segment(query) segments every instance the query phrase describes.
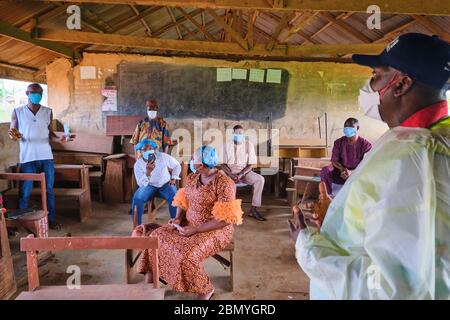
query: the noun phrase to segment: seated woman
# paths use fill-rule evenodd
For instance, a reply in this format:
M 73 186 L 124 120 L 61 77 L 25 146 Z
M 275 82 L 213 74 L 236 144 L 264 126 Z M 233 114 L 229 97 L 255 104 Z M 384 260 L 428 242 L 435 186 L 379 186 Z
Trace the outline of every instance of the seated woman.
M 236 200 L 235 195 L 236 188 L 234 183 L 223 171 L 216 169 L 217 161 L 216 150 L 209 146 L 202 146 L 194 154 L 189 166 L 193 172 L 187 178 L 186 186 L 177 192 L 172 205 L 178 208 L 176 218 L 170 220 L 168 224 L 155 229 L 145 225 L 138 226 L 133 232 L 133 236 L 157 236 L 160 240 L 159 259 L 160 277 L 176 291 L 189 292 L 197 294 L 199 299 L 208 300 L 213 296 L 214 289 L 203 267 L 203 261 L 226 248 L 232 242 L 233 232 L 233 224 L 242 224 L 242 217 L 241 200 Z M 148 282 L 159 280 L 151 278 L 151 269 L 152 259 L 147 249 L 143 254 L 140 262 L 139 273 L 145 273 Z

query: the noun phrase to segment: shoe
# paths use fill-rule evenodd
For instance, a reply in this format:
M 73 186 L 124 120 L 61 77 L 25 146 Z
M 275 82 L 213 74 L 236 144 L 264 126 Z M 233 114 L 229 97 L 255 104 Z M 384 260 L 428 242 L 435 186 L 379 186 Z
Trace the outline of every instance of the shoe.
M 62 224 L 60 224 L 54 221 L 50 221 L 52 222 L 49 222 L 49 228 L 53 230 L 61 230 L 62 226 Z
M 250 212 L 248 215 L 248 216 L 253 218 L 259 221 L 266 221 L 267 219 L 262 216 L 261 216 L 259 212 L 255 210 L 255 211 Z

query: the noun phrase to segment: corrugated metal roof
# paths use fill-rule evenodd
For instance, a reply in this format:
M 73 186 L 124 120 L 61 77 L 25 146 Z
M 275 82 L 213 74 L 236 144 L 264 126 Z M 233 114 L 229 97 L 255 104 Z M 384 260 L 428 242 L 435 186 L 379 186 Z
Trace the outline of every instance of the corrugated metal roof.
M 330 12 L 334 16 L 355 31 L 351 32 L 340 26 L 331 23 L 319 13 L 314 17 L 301 29 L 301 33 L 294 34 L 289 38 L 288 43 L 293 44 L 312 44 L 304 38 L 310 37 L 312 42 L 322 44 L 340 44 L 361 43 L 365 38 L 369 42 L 382 40 L 386 41 L 404 32 L 417 32 L 432 34 L 431 30 L 417 21 L 412 22 L 412 17 L 405 15 L 382 14 L 381 30 L 369 30 L 366 25 L 367 13 L 358 13 L 348 14 L 348 18 L 340 19 L 346 13 L 338 12 Z M 136 15 L 135 9 L 151 30 L 153 36 L 165 39 L 179 39 L 176 25 L 165 7 L 134 6 L 134 10 L 130 5 L 117 5 L 92 3 L 80 5 L 85 16 L 82 30 L 92 32 L 101 31 L 107 33 L 115 33 L 125 35 L 148 36 L 142 21 Z M 67 16 L 66 9 L 70 4 L 50 3 L 39 1 L 2 1 L 0 5 L 0 20 L 29 32 L 33 25 L 30 20 L 38 17 L 38 27 L 51 28 L 65 28 Z M 47 63 L 59 56 L 48 50 L 23 42 L 0 36 L 0 61 L 36 69 L 43 69 Z M 254 43 L 266 45 L 270 40 L 284 13 L 275 11 L 266 12 L 260 11 L 254 25 Z M 184 39 L 195 40 L 207 40 L 204 33 L 177 8 L 171 8 L 179 29 Z M 200 25 L 204 16 L 206 31 L 220 42 L 223 30 L 208 13 L 198 8 L 183 8 L 189 15 L 196 14 L 193 18 Z M 114 51 L 140 53 L 148 54 L 161 51 L 150 49 L 103 46 L 93 45 L 89 46 L 77 44 L 64 44 L 68 46 L 83 48 L 95 51 Z M 426 16 L 434 27 L 443 31 L 449 33 L 450 17 Z M 233 27 L 244 38 L 247 33 L 249 12 L 242 10 L 243 18 L 241 29 L 237 30 L 239 24 L 234 19 Z M 383 36 L 396 30 L 407 23 L 408 27 L 393 33 L 388 37 Z M 227 10 L 222 9 L 214 11 L 220 16 L 224 17 Z M 287 34 L 292 25 L 288 25 L 281 34 L 280 38 Z M 302 20 L 302 13 L 298 12 L 296 16 Z M 351 34 L 358 33 L 363 40 Z

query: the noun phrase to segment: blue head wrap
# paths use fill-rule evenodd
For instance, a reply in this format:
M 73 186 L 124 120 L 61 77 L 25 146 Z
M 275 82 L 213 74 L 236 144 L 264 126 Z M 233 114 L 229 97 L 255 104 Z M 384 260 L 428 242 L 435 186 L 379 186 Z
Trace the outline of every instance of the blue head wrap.
M 218 156 L 215 148 L 212 147 L 207 145 L 205 145 L 195 151 L 201 156 L 202 165 L 203 164 L 210 169 L 215 168 L 218 162 Z
M 149 145 L 154 149 L 156 150 L 158 148 L 156 143 L 154 141 L 147 139 L 145 139 L 139 142 L 139 143 L 135 145 L 135 149 L 136 151 L 140 151 L 144 146 Z

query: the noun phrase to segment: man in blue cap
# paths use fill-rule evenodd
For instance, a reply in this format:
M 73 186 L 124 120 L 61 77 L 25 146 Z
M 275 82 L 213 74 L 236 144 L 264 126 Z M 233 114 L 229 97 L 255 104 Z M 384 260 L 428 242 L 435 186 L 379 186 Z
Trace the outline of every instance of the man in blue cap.
M 168 154 L 163 152 L 157 152 L 159 146 L 153 141 L 148 139 L 144 139 L 135 146 L 136 151 L 139 151 L 142 156 L 137 160 L 134 166 L 134 172 L 137 183 L 139 187 L 134 194 L 132 202 L 132 215 L 137 214 L 137 222 L 139 226 L 142 222 L 142 216 L 144 209 L 146 203 L 158 195 L 167 201 L 169 208 L 170 217 L 173 218 L 176 216 L 176 208 L 172 206 L 172 202 L 177 190 L 175 185 L 176 181 L 180 179 L 181 167 L 180 163 L 174 158 Z
M 373 68 L 373 76 L 360 91 L 359 103 L 366 115 L 385 122 L 390 128 L 376 143 L 348 180 L 328 209 L 322 224 L 315 213 L 302 213 L 297 209 L 297 226 L 290 223 L 291 233 L 296 242 L 296 254 L 298 262 L 311 279 L 311 299 L 450 299 L 450 118 L 445 93 L 450 74 L 450 44 L 434 36 L 412 33 L 399 36 L 379 56 L 353 55 L 354 62 Z M 308 227 L 304 219 L 312 221 L 315 227 Z

